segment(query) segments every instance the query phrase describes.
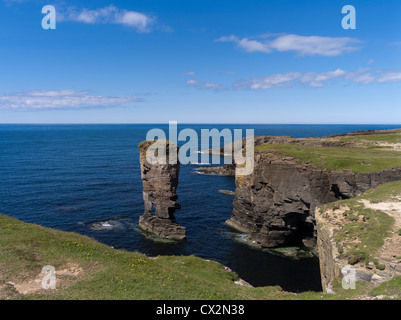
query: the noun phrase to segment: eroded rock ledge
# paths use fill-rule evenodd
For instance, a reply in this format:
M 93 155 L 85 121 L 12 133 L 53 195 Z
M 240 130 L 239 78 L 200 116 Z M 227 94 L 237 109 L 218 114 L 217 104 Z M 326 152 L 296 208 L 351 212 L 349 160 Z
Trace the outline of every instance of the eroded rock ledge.
M 143 229 L 164 238 L 180 240 L 186 238 L 186 229 L 177 223 L 174 215 L 175 211 L 181 207 L 179 202 L 177 202 L 178 196 L 176 192 L 178 185 L 178 181 L 180 165 L 178 159 L 178 147 L 176 146 L 177 155 L 171 155 L 177 158 L 176 164 L 168 164 L 170 156 L 168 146 L 167 149 L 167 164 L 153 164 L 149 163 L 146 157 L 146 153 L 151 144 L 163 142 L 160 140 L 155 141 L 145 141 L 139 144 L 141 172 L 141 176 L 143 187 L 143 196 L 145 208 L 143 215 L 139 217 L 139 226 Z M 167 146 L 171 142 L 167 142 Z

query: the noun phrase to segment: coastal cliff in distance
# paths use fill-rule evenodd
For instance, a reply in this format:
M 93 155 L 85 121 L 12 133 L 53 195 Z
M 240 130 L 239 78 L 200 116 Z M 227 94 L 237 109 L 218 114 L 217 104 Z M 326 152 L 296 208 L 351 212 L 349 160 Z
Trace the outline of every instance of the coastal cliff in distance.
M 255 137 L 255 162 L 254 171 L 249 176 L 235 176 L 236 188 L 232 216 L 227 222 L 230 226 L 249 233 L 249 238 L 264 247 L 275 247 L 302 244 L 314 247 L 316 243 L 316 227 L 314 211 L 317 206 L 343 199 L 353 198 L 372 188 L 387 182 L 401 180 L 401 154 L 399 150 L 401 143 L 401 130 L 390 130 L 386 131 L 365 131 L 320 138 L 309 138 L 297 139 L 289 137 Z M 211 153 L 216 153 L 220 150 L 211 150 Z
M 177 202 L 178 196 L 176 192 L 178 185 L 178 181 L 180 165 L 178 158 L 178 146 L 175 145 L 176 155 L 169 155 L 169 141 L 164 141 L 159 140 L 155 141 L 144 141 L 139 144 L 141 172 L 141 177 L 143 185 L 143 196 L 145 208 L 144 214 L 139 219 L 139 227 L 160 237 L 177 240 L 181 240 L 186 238 L 186 229 L 178 224 L 175 219 L 174 212 L 181 207 L 179 202 Z M 166 143 L 166 152 L 167 164 L 152 164 L 148 162 L 146 155 L 149 147 L 156 143 Z M 171 165 L 169 162 L 170 156 L 174 156 L 177 161 Z

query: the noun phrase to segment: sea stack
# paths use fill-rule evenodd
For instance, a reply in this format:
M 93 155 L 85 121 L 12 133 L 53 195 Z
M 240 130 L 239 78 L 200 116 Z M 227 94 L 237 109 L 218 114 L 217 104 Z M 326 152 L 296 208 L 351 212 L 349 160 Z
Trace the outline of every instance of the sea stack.
M 143 196 L 145 208 L 144 214 L 139 217 L 139 225 L 142 229 L 155 234 L 160 237 L 177 240 L 181 240 L 186 238 L 186 229 L 178 224 L 175 219 L 174 212 L 181 208 L 180 204 L 177 200 L 178 196 L 176 192 L 178 185 L 180 164 L 178 158 L 178 146 L 167 140 L 154 140 L 152 141 L 144 141 L 139 144 L 141 173 L 141 177 L 143 185 Z M 155 162 L 155 158 L 162 159 L 167 159 L 163 163 Z M 147 151 L 152 145 L 152 149 L 149 154 L 147 159 Z M 166 150 L 165 155 L 161 150 Z

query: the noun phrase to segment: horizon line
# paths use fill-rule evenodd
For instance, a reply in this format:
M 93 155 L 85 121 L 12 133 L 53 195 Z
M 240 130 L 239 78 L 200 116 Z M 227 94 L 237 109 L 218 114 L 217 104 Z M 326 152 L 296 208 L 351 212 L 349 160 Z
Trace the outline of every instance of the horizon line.
M 248 125 L 400 125 L 401 127 L 401 123 L 254 123 L 226 122 L 228 123 L 223 122 L 219 123 L 219 122 L 208 123 L 204 122 L 177 122 L 177 124 L 186 125 Z M 60 123 L 55 122 L 33 123 L 25 122 L 19 123 L 15 123 L 12 122 L 8 123 L 0 123 L 0 125 L 168 125 L 170 122 L 150 122 L 128 123 L 123 123 L 125 122 L 118 123 L 96 122 L 90 123 L 76 123 L 72 122 Z

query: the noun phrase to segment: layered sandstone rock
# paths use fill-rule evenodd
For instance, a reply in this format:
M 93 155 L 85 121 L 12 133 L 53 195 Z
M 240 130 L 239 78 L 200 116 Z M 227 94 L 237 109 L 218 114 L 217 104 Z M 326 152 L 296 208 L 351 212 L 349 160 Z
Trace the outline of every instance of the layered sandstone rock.
M 139 226 L 143 229 L 164 238 L 181 240 L 186 238 L 186 231 L 185 227 L 179 225 L 176 221 L 174 213 L 181 205 L 177 202 L 178 196 L 176 192 L 178 185 L 179 172 L 180 166 L 178 158 L 178 146 L 175 145 L 171 150 L 173 150 L 173 155 L 170 151 L 171 142 L 163 140 L 156 141 L 145 141 L 139 144 L 141 171 L 141 177 L 143 185 L 143 196 L 145 208 L 144 214 L 139 219 Z M 166 164 L 154 163 L 149 163 L 147 157 L 147 152 L 150 146 L 154 147 L 157 142 L 161 147 L 164 142 L 166 145 Z M 155 157 L 160 156 L 157 150 L 154 154 Z M 174 159 L 174 163 L 170 163 L 169 159 Z

